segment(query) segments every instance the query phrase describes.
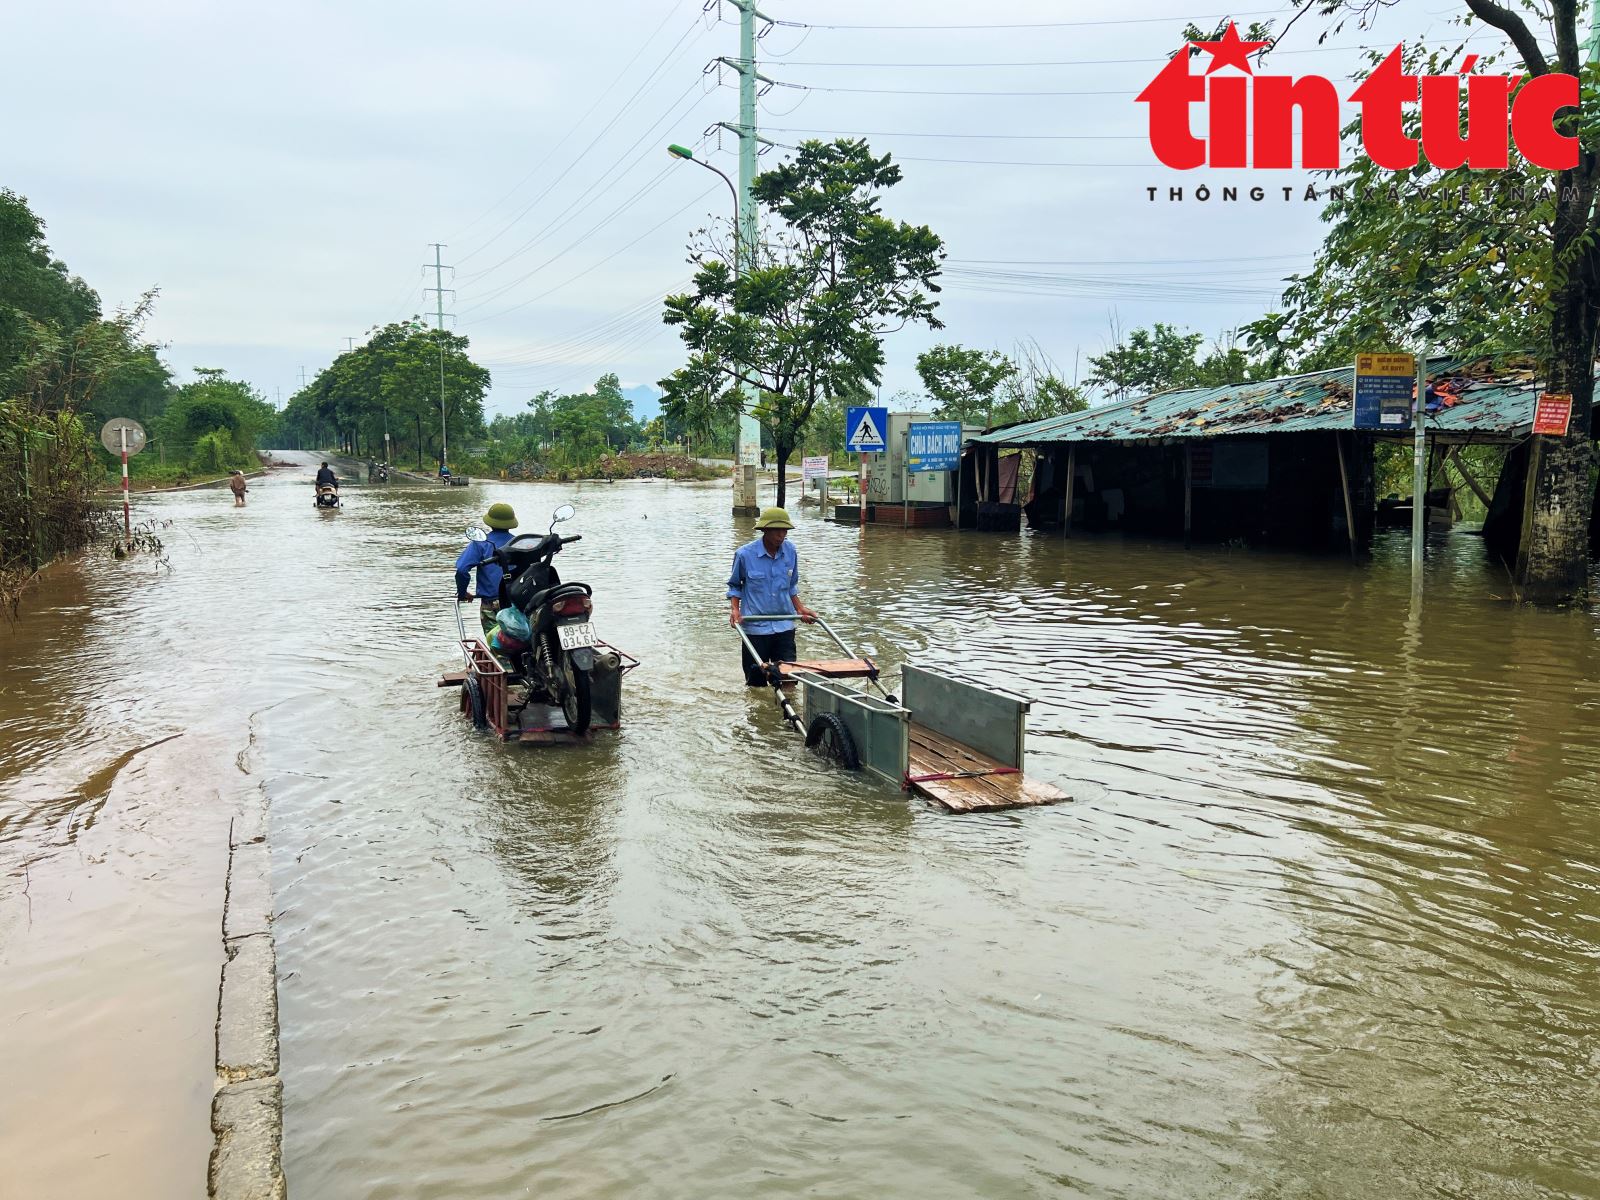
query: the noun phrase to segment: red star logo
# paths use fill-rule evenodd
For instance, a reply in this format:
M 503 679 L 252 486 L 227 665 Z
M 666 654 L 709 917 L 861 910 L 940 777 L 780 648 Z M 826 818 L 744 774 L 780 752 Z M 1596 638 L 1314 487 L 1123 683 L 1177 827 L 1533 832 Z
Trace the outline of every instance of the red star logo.
M 1253 72 L 1247 56 L 1270 45 L 1270 41 L 1245 41 L 1240 38 L 1234 22 L 1230 20 L 1224 35 L 1220 40 L 1196 42 L 1191 44 L 1211 54 L 1214 58 L 1204 74 L 1208 75 L 1225 66 L 1234 66 L 1249 74 Z

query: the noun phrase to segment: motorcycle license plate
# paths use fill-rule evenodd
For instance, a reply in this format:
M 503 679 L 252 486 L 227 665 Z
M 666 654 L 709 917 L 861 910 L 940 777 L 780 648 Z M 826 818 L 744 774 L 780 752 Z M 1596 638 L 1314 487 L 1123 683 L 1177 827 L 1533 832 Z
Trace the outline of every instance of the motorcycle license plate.
M 571 650 L 583 647 L 597 647 L 598 641 L 592 623 L 585 622 L 556 626 L 561 649 Z

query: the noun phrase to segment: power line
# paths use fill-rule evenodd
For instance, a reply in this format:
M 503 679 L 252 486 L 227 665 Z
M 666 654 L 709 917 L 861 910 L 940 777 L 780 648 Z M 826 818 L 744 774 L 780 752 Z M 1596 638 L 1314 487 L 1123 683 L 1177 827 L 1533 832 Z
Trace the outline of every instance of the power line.
M 668 216 L 637 237 L 601 260 L 575 275 L 529 299 L 479 319 L 479 324 L 495 319 L 542 300 L 585 277 L 589 273 L 642 241 L 704 199 L 716 190 L 717 185 L 713 184 L 681 208 Z
M 481 280 L 549 238 L 585 211 L 585 202 L 599 193 L 612 176 L 619 176 L 640 161 L 628 157 L 643 143 L 654 137 L 662 127 L 681 121 L 706 99 L 705 93 L 699 99 L 661 118 L 633 143 L 614 158 L 613 164 L 583 191 L 542 230 L 492 266 L 464 277 L 466 282 Z M 526 274 L 510 285 L 504 286 L 473 307 L 481 306 L 527 278 Z M 671 103 L 676 103 L 700 85 L 697 79 Z
M 894 61 L 890 62 L 785 60 L 783 65 L 830 68 L 897 69 L 988 69 L 1007 70 L 1021 68 L 1051 68 L 1108 65 L 1133 65 L 1163 63 L 1170 60 L 1168 55 L 1124 58 L 1095 58 L 1072 60 L 993 61 L 989 62 L 967 61 L 922 62 Z M 1320 46 L 1295 49 L 1272 50 L 1273 56 L 1362 51 L 1387 49 L 1381 46 Z
M 634 103 L 672 60 L 679 49 L 695 30 L 691 27 L 668 51 L 661 61 L 645 78 L 601 130 L 589 139 L 582 152 L 537 195 L 515 214 L 490 238 L 461 259 L 464 263 L 491 245 L 518 223 L 522 218 L 547 196 L 582 162 L 601 140 L 631 108 Z M 540 167 L 555 154 L 554 150 L 541 162 Z M 540 168 L 536 167 L 530 176 Z
M 815 23 L 792 20 L 775 20 L 770 23 L 781 27 L 836 30 L 992 30 L 1074 28 L 1168 23 L 1181 25 L 1193 22 L 1268 15 L 1283 16 L 1282 9 L 1200 15 L 1186 14 L 1169 17 L 1133 18 L 1056 22 L 962 24 L 859 24 Z
M 802 127 L 784 127 L 768 126 L 769 131 L 783 133 L 807 133 L 859 138 L 880 137 L 1004 140 L 1127 140 L 1148 141 L 1148 134 L 1109 135 L 1105 134 L 1020 134 L 998 133 L 954 133 L 915 131 L 893 131 L 873 130 L 857 131 Z
M 508 191 L 476 217 L 455 236 L 462 237 L 488 215 L 508 199 L 549 162 L 560 149 L 601 105 L 626 75 L 628 71 L 677 13 L 677 9 L 669 7 L 668 12 L 661 22 L 642 43 L 631 59 L 620 69 L 610 85 L 601 91 L 598 97 L 585 113 L 576 120 L 567 124 L 566 132 L 553 148 Z
M 1135 95 L 1139 89 L 1067 90 L 977 90 L 870 88 L 824 86 L 781 81 L 774 86 L 806 91 L 839 94 L 884 94 L 918 96 L 989 96 L 994 97 L 1045 96 L 1102 96 Z

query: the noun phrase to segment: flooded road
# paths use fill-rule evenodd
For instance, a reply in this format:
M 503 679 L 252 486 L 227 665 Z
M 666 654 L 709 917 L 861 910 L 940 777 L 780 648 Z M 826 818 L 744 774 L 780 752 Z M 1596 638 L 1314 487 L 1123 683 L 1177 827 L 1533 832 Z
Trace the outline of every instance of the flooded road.
M 1151 544 L 839 527 L 797 510 L 803 597 L 891 669 L 906 656 L 952 665 L 1033 696 L 1030 769 L 1076 797 L 1060 807 L 957 818 L 810 760 L 767 696 L 741 687 L 720 585 L 749 523 L 729 517 L 725 485 L 632 484 L 350 488 L 343 512 L 317 513 L 300 474 L 255 482 L 244 511 L 214 491 L 154 497 L 171 566 L 99 563 L 52 572 L 21 630 L 0 634 L 0 858 L 14 892 L 19 862 L 72 853 L 65 829 L 129 745 L 188 730 L 222 740 L 271 799 L 289 1193 L 304 1197 L 1045 1196 L 1600 1197 L 1600 613 L 1513 610 L 1473 538 L 1444 538 L 1431 549 L 1426 606 L 1410 606 L 1405 538 L 1379 545 L 1373 565 Z M 562 574 L 594 585 L 599 633 L 645 662 L 624 684 L 624 728 L 577 749 L 507 749 L 475 735 L 434 680 L 452 666 L 451 563 L 469 524 L 494 498 L 511 501 L 527 530 L 565 500 L 578 507 Z

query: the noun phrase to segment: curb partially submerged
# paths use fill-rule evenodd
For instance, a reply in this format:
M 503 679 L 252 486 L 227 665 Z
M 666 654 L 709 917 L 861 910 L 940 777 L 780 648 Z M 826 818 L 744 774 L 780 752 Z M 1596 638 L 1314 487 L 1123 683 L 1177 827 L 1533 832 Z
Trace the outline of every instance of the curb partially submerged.
M 282 1200 L 286 1193 L 281 1160 L 282 1118 L 282 1086 L 279 1074 L 276 970 L 265 796 L 258 790 L 233 824 L 222 929 L 226 960 L 222 972 L 216 1028 L 216 1063 L 218 1090 L 213 1101 L 211 1123 L 215 1139 L 208 1174 L 208 1194 L 220 1200 Z

